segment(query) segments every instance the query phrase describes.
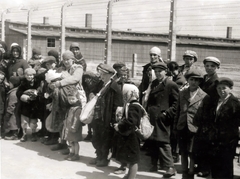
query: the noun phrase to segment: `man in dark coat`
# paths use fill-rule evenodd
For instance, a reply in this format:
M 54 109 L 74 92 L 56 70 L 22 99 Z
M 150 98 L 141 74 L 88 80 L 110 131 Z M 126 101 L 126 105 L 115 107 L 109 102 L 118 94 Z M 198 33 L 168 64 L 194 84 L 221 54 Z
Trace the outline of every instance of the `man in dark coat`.
M 92 143 L 96 151 L 97 158 L 91 161 L 90 160 L 90 164 L 95 164 L 99 167 L 107 166 L 109 162 L 108 155 L 109 155 L 109 151 L 112 147 L 112 140 L 114 133 L 114 129 L 112 126 L 113 123 L 116 123 L 115 114 L 116 110 L 118 106 L 123 106 L 123 99 L 121 89 L 114 79 L 113 81 L 112 79 L 115 73 L 115 70 L 107 64 L 99 64 L 97 69 L 100 74 L 101 79 L 104 83 L 104 88 L 100 91 L 100 95 L 96 104 L 95 109 L 94 118 L 92 124 L 93 128 L 93 132 Z
M 177 84 L 166 77 L 167 69 L 167 65 L 161 62 L 157 62 L 152 67 L 154 70 L 156 77 L 156 79 L 152 82 L 151 89 L 149 96 L 147 108 L 150 116 L 150 120 L 151 124 L 155 126 L 153 134 L 151 137 L 154 143 L 153 149 L 152 158 L 152 162 L 156 161 L 159 157 L 160 165 L 166 169 L 166 173 L 163 176 L 167 178 L 175 175 L 175 171 L 174 166 L 171 149 L 170 142 L 170 126 L 172 125 L 174 117 L 176 112 L 176 108 L 178 96 L 178 92 L 179 92 Z

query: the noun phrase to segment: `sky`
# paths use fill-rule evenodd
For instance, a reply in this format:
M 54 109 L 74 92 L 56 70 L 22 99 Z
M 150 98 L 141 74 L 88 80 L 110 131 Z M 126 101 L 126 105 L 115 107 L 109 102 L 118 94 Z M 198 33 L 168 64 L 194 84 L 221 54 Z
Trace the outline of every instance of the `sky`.
M 232 38 L 240 39 L 240 5 L 239 0 L 175 0 L 176 4 L 176 33 L 183 35 L 193 35 L 202 36 L 221 37 L 226 38 L 227 27 L 232 27 Z M 32 13 L 32 21 L 34 22 L 43 23 L 43 17 L 49 17 L 49 23 L 60 25 L 61 15 L 61 7 L 66 3 L 71 3 L 72 5 L 66 8 L 66 25 L 68 26 L 85 27 L 85 14 L 92 14 L 92 27 L 95 28 L 106 29 L 107 8 L 108 0 L 71 0 L 73 1 L 61 0 L 1 0 L 0 5 L 0 13 L 9 8 L 10 12 L 5 15 L 5 18 L 15 21 L 27 22 L 27 10 L 19 10 L 24 7 L 24 9 L 37 8 L 37 10 Z M 112 24 L 113 30 L 128 30 L 154 33 L 167 34 L 169 30 L 170 4 L 170 0 L 116 0 L 113 4 L 112 16 L 113 22 Z

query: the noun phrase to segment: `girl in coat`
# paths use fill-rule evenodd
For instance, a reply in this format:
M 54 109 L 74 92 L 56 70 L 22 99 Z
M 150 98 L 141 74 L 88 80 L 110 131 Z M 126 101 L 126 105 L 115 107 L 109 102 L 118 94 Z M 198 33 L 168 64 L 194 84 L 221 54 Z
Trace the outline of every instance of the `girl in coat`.
M 140 156 L 140 141 L 135 132 L 135 127 L 139 127 L 141 117 L 142 117 L 144 113 L 143 110 L 138 101 L 139 97 L 139 91 L 137 87 L 135 85 L 131 84 L 124 84 L 123 87 L 124 109 L 123 117 L 121 121 L 115 124 L 114 125 L 115 130 L 120 132 L 119 133 L 121 134 L 130 132 L 130 134 L 126 136 L 124 135 L 120 135 L 117 141 L 116 158 L 116 159 L 122 163 L 126 163 L 129 164 L 129 169 L 128 174 L 123 178 L 128 179 L 135 179 L 138 168 L 138 164 Z
M 190 69 L 190 70 L 186 72 L 185 77 L 186 78 L 189 85 L 189 87 L 184 89 L 183 90 L 179 92 L 179 97 L 178 99 L 176 115 L 174 123 L 174 130 L 177 131 L 178 136 L 179 140 L 179 145 L 181 157 L 182 170 L 183 174 L 183 179 L 192 178 L 194 177 L 194 160 L 192 152 L 192 148 L 194 139 L 194 136 L 197 130 L 197 128 L 193 123 L 193 118 L 196 113 L 198 108 L 206 94 L 199 86 L 199 85 L 202 81 L 203 77 L 200 71 L 196 69 Z M 188 158 L 190 158 L 190 162 L 188 162 Z M 189 168 L 188 170 L 188 166 L 189 164 Z
M 79 118 L 82 108 L 79 95 L 77 90 L 74 86 L 70 91 L 69 89 L 69 94 L 67 95 L 68 101 L 71 107 L 69 109 L 66 115 L 64 122 L 63 134 L 63 138 L 69 143 L 70 147 L 70 152 L 68 156 L 64 159 L 71 161 L 74 161 L 79 160 L 79 144 L 78 142 L 82 140 L 82 126 Z

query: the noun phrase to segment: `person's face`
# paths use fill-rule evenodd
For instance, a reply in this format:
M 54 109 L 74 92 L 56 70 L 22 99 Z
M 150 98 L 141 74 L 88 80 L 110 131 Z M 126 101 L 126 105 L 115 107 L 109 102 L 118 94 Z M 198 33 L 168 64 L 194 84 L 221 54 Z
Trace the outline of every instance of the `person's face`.
M 159 56 L 158 55 L 154 53 L 150 53 L 150 57 L 151 63 L 155 63 L 159 61 Z
M 187 81 L 188 81 L 189 85 L 190 91 L 195 91 L 199 86 L 201 82 L 199 78 L 189 77 Z
M 74 64 L 74 60 L 72 59 L 63 59 L 63 63 L 66 68 L 68 69 Z
M 68 96 L 68 100 L 69 104 L 73 104 L 77 103 L 78 100 L 76 96 Z
M 47 70 L 52 69 L 54 69 L 56 65 L 57 64 L 53 63 L 47 62 L 45 66 L 46 66 Z
M 34 75 L 32 74 L 27 74 L 26 72 L 25 77 L 27 80 L 28 81 L 32 81 L 34 79 Z
M 206 62 L 204 65 L 206 73 L 209 75 L 211 75 L 215 74 L 218 67 L 217 64 L 216 64 L 212 62 Z
M 224 84 L 218 84 L 216 90 L 217 88 L 217 92 L 220 97 L 220 98 L 224 98 L 228 96 L 227 95 L 231 92 L 231 89 L 228 85 Z
M 76 47 L 72 48 L 71 49 L 71 50 L 74 54 L 75 56 L 79 54 L 80 53 L 80 49 Z
M 189 56 L 184 56 L 183 59 L 185 63 L 185 65 L 190 67 L 194 62 L 195 62 L 193 57 Z
M 17 48 L 14 48 L 12 52 L 12 54 L 14 58 L 18 58 L 20 54 Z
M 3 74 L 0 74 L 0 84 L 4 81 L 5 77 Z
M 128 76 L 127 72 L 121 72 L 121 78 L 123 82 L 126 82 L 128 80 Z
M 156 78 L 160 81 L 164 79 L 166 76 L 166 70 L 164 70 L 160 68 L 155 68 L 154 70 Z
M 104 83 L 105 85 L 111 78 L 112 74 L 106 73 L 105 73 L 100 70 L 99 72 L 100 76 L 100 78 Z

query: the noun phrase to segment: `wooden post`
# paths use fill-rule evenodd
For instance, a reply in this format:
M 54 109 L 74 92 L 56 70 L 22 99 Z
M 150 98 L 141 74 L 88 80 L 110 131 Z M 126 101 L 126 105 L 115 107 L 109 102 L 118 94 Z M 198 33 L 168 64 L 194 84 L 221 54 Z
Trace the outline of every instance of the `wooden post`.
M 134 78 L 136 73 L 135 70 L 137 68 L 135 68 L 137 64 L 137 54 L 135 53 L 133 54 L 132 65 L 132 71 L 131 69 L 132 73 L 132 78 Z
M 5 41 L 5 15 L 7 11 L 8 10 L 6 10 L 2 12 L 1 17 L 1 40 L 4 41 Z

